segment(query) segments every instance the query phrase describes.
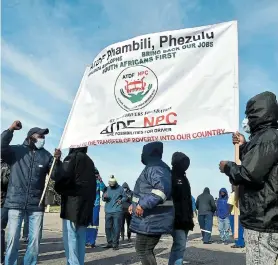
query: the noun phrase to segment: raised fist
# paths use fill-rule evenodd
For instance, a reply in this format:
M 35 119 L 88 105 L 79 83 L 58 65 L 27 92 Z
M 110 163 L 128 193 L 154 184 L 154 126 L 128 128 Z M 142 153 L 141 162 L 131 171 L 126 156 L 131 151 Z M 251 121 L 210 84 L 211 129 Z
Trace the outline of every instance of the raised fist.
M 10 131 L 18 130 L 22 129 L 22 123 L 21 122 L 17 120 L 18 121 L 14 121 L 13 123 L 9 128 Z

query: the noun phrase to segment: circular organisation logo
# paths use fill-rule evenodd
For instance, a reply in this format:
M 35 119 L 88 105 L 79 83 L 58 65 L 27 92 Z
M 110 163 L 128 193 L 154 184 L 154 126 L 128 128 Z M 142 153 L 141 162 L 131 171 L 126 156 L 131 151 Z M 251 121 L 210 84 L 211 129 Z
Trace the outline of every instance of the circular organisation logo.
M 158 88 L 158 81 L 157 77 L 153 71 L 149 68 L 145 66 L 139 65 L 137 66 L 129 67 L 124 69 L 119 75 L 116 80 L 114 88 L 114 92 L 115 98 L 119 106 L 126 111 L 132 111 L 141 109 L 147 106 L 154 98 L 157 92 Z

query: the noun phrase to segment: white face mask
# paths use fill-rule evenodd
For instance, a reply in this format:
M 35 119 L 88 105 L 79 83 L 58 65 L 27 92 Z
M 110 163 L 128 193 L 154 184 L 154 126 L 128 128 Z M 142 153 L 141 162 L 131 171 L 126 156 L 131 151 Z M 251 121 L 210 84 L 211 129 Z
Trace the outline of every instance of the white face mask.
M 250 130 L 249 121 L 247 117 L 245 118 L 244 118 L 242 122 L 242 126 L 243 130 L 247 133 L 250 133 Z
M 37 149 L 39 149 L 43 148 L 45 143 L 45 139 L 39 138 L 38 138 L 36 143 L 33 144 L 35 145 Z

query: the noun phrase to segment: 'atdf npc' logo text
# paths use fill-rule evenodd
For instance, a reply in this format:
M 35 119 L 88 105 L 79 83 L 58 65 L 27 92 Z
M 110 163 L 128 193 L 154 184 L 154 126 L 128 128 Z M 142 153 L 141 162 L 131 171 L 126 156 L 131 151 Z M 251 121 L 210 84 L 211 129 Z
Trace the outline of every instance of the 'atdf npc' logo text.
M 156 94 L 158 89 L 158 80 L 156 76 L 152 70 L 146 66 L 138 65 L 139 66 L 129 67 L 123 70 L 119 75 L 115 83 L 114 92 L 115 98 L 120 107 L 127 111 L 139 110 L 146 106 L 152 101 Z

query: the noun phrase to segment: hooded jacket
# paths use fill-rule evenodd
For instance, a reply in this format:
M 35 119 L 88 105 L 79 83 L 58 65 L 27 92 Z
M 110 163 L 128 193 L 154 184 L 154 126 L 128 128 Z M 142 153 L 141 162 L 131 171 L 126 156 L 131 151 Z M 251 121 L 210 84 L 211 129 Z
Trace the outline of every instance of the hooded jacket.
M 184 154 L 179 152 L 173 153 L 172 160 L 172 193 L 175 211 L 175 215 L 174 226 L 175 229 L 188 231 L 194 229 L 193 215 L 192 200 L 191 189 L 190 184 L 187 178 L 185 173 L 188 168 L 190 164 L 190 159 Z
M 201 195 L 198 196 L 196 203 L 196 207 L 198 211 L 198 215 L 202 215 L 213 214 L 216 210 L 216 205 L 213 197 L 210 193 L 210 189 L 207 187 L 206 187 Z
M 172 188 L 171 172 L 169 167 L 162 161 L 163 147 L 163 143 L 159 142 L 155 142 L 144 145 L 141 160 L 145 167 L 141 174 L 137 180 L 135 186 L 132 199 L 133 211 L 130 230 L 136 233 L 148 235 L 158 235 L 171 233 L 173 228 L 174 212 L 173 202 L 171 198 Z M 138 204 L 143 208 L 144 212 L 142 217 L 135 216 L 135 209 Z
M 43 148 L 39 149 L 33 149 L 30 147 L 27 138 L 22 145 L 10 145 L 14 134 L 9 130 L 5 130 L 1 135 L 1 157 L 11 167 L 10 180 L 9 179 L 7 194 L 4 207 L 11 209 L 16 209 L 34 211 L 44 211 L 45 206 L 43 202 L 39 207 L 39 203 L 44 189 L 46 176 L 49 172 L 53 161 L 53 156 L 48 151 Z M 55 179 L 61 166 L 61 161 L 56 161 L 50 178 Z
M 61 196 L 61 212 L 60 217 L 63 219 L 69 220 L 74 223 L 78 226 L 83 226 L 87 227 L 92 219 L 92 210 L 94 206 L 94 202 L 96 197 L 96 180 L 94 163 L 86 153 L 88 148 L 81 147 L 83 148 L 70 149 L 68 156 L 64 159 L 60 179 L 55 184 L 55 189 Z
M 218 197 L 216 204 L 217 202 L 217 215 L 220 219 L 224 219 L 228 217 L 230 214 L 230 208 L 228 204 L 228 193 L 226 189 L 225 188 L 221 188 L 219 192 L 219 199 Z M 223 192 L 225 193 L 224 197 L 221 196 L 221 192 Z
M 239 185 L 240 219 L 243 226 L 248 229 L 261 232 L 278 233 L 278 130 L 278 108 L 276 96 L 270 92 L 264 92 L 250 99 L 247 104 L 245 113 L 249 121 L 250 131 L 250 141 L 240 147 L 241 166 L 233 162 L 228 162 L 223 171 L 230 177 L 232 185 Z
M 126 195 L 126 200 L 123 204 L 123 210 L 126 212 L 128 212 L 128 209 L 132 202 L 132 197 L 133 193 L 130 189 L 128 184 L 125 181 L 122 186 L 124 190 L 126 189 L 125 193 Z

